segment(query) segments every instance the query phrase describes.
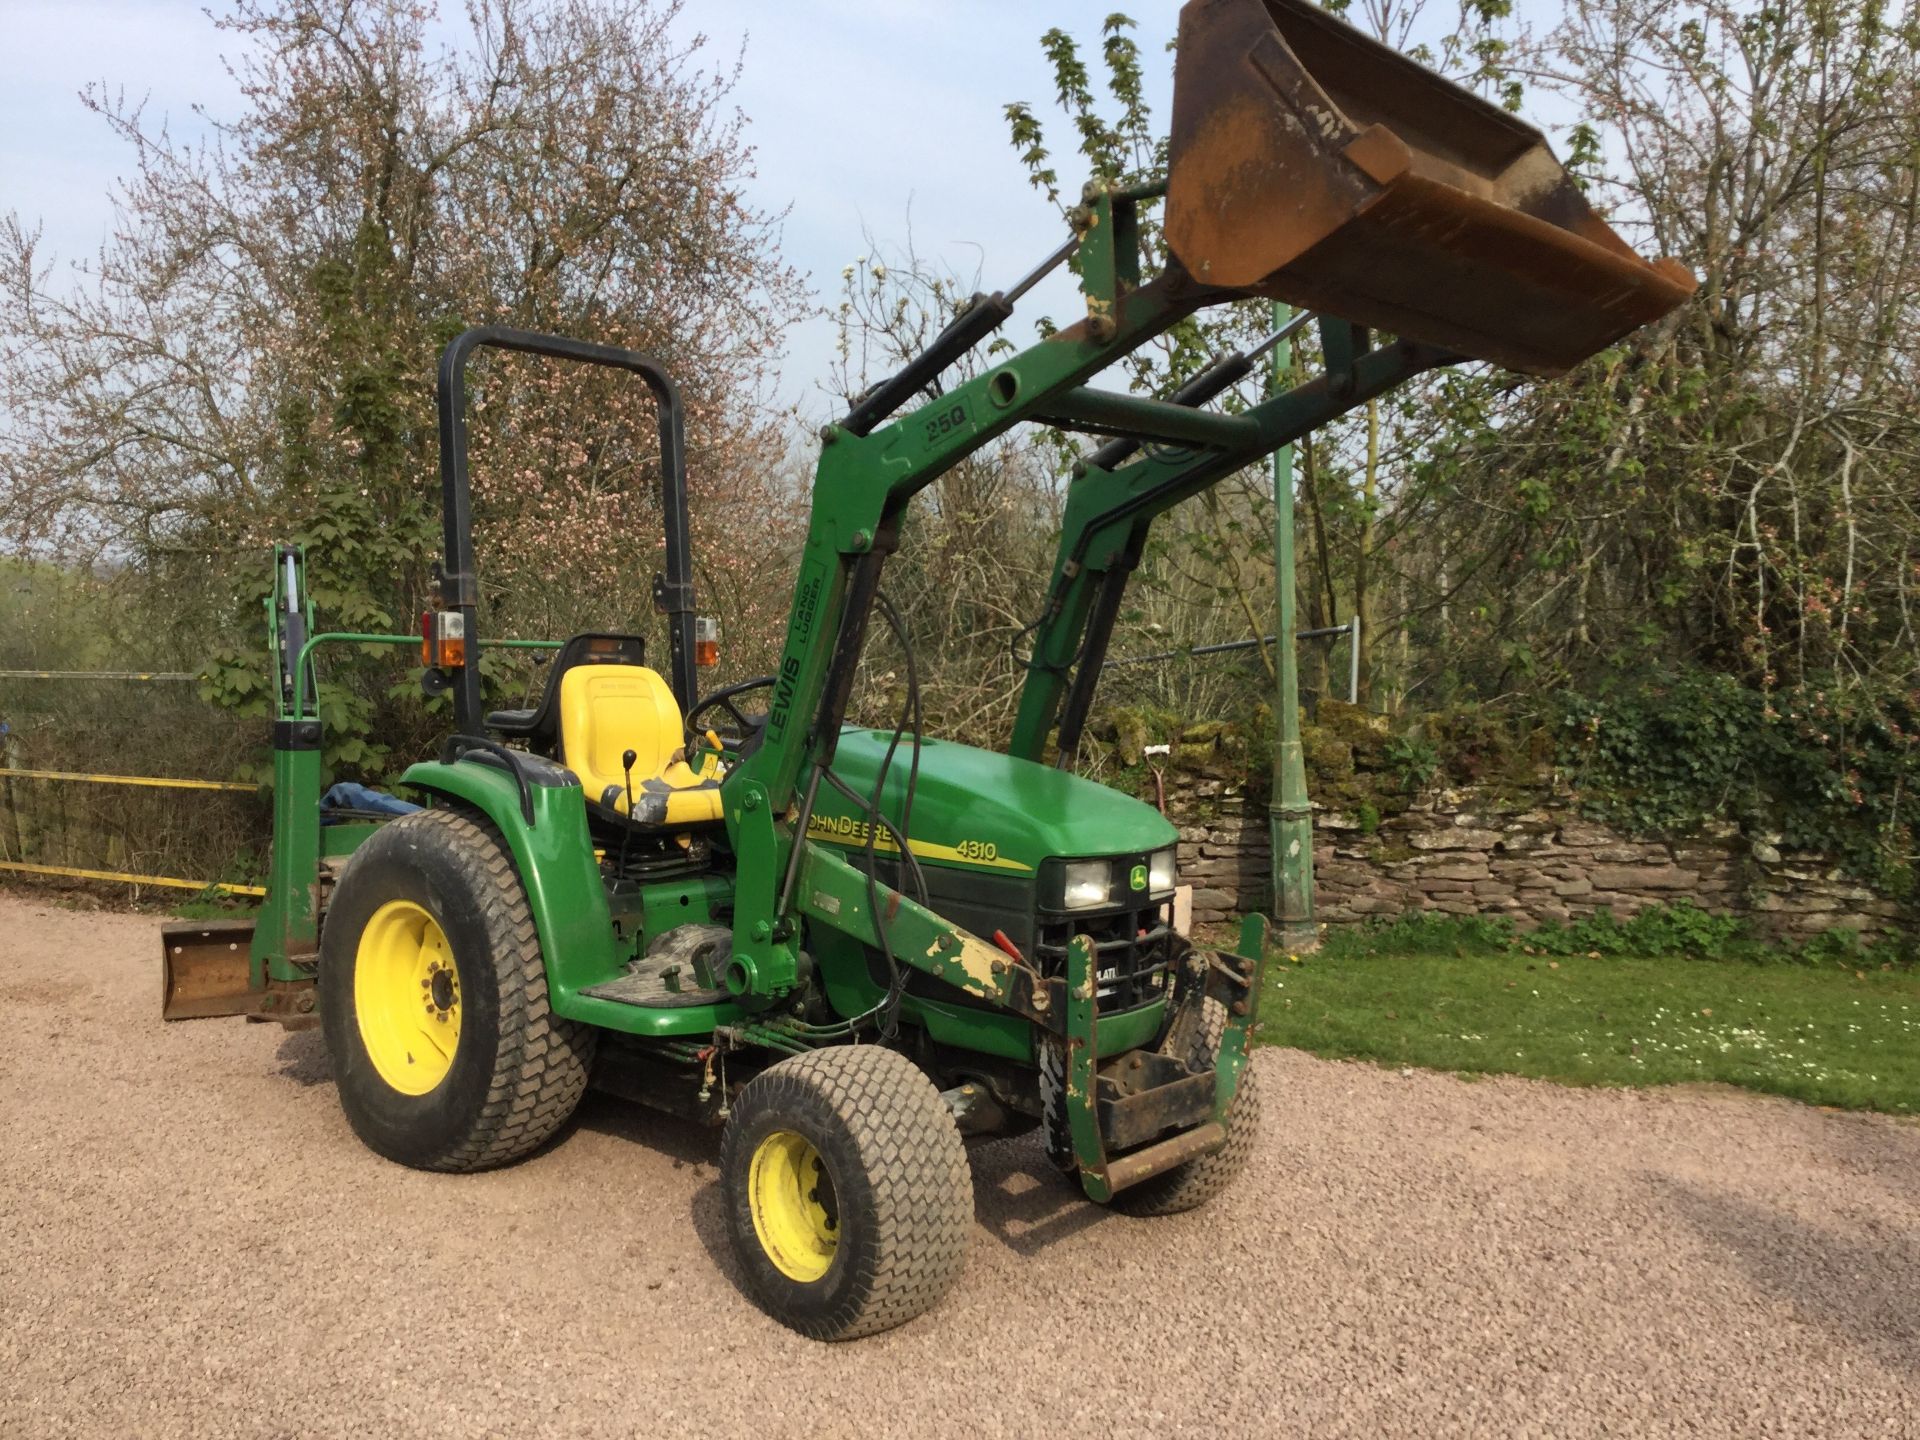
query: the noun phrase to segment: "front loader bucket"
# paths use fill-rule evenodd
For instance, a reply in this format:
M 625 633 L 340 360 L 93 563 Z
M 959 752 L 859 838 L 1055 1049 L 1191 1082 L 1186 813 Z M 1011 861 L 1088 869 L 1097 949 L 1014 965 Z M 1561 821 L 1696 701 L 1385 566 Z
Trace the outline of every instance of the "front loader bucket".
M 163 1020 L 251 1014 L 260 1011 L 266 991 L 251 986 L 250 950 L 255 924 L 249 919 L 174 922 L 163 926 Z
M 1165 225 L 1172 253 L 1188 273 L 1205 284 L 1261 295 L 1531 373 L 1557 374 L 1680 304 L 1694 290 L 1694 277 L 1674 260 L 1643 261 L 1591 209 L 1537 130 L 1353 29 L 1307 0 L 1191 0 L 1181 11 Z

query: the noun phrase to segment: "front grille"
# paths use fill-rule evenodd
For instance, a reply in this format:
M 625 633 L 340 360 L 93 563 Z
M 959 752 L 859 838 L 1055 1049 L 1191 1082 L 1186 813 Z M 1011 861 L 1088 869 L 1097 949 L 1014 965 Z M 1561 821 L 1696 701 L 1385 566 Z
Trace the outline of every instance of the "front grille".
M 1157 901 L 1118 911 L 1080 912 L 1067 916 L 1040 912 L 1035 952 L 1042 974 L 1052 978 L 1065 973 L 1068 946 L 1075 935 L 1085 934 L 1094 941 L 1097 953 L 1096 986 L 1098 1012 L 1104 1014 L 1131 1010 L 1164 996 L 1172 948 L 1171 904 Z

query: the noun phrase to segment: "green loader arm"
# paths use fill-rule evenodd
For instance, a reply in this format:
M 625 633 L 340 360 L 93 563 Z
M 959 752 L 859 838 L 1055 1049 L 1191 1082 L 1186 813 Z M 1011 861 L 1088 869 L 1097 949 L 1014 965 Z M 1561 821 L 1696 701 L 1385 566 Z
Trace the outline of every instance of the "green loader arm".
M 821 772 L 831 765 L 883 568 L 910 498 L 961 460 L 1024 420 L 1097 427 L 1182 446 L 1183 458 L 1141 460 L 1112 470 L 1090 467 L 1070 491 L 1065 527 L 1019 713 L 1012 754 L 1037 759 L 1056 718 L 1076 654 L 1081 657 L 1070 715 L 1083 718 L 1125 583 L 1153 517 L 1419 372 L 1458 358 L 1442 348 L 1405 341 L 1372 348 L 1359 328 L 1327 322 L 1329 372 L 1236 416 L 1084 387 L 1084 382 L 1204 306 L 1234 298 L 1175 271 L 1135 288 L 1128 267 L 1092 263 L 1082 254 L 1089 318 L 865 435 L 845 425 L 826 428 L 788 632 L 761 745 L 726 781 L 726 820 L 741 864 L 734 949 L 768 993 L 782 993 L 798 975 L 798 938 L 789 885 L 794 837 L 804 832 Z M 1131 231 L 1134 207 L 1159 191 L 1149 187 L 1092 196 L 1081 240 Z M 992 314 L 991 301 L 976 298 L 975 309 Z
M 1102 455 L 1123 446 L 1096 453 L 1070 487 L 1047 603 L 1032 631 L 1032 649 L 1009 753 L 1035 761 L 1042 759 L 1047 736 L 1059 721 L 1059 764 L 1070 764 L 1090 706 L 1128 579 L 1140 559 L 1152 521 L 1182 501 L 1424 371 L 1462 358 L 1439 348 L 1406 340 L 1373 347 L 1366 331 L 1334 318 L 1320 319 L 1326 372 L 1246 411 L 1247 440 L 1231 449 L 1102 465 Z M 1136 428 L 1145 428 L 1164 416 L 1164 402 L 1112 396 L 1115 412 L 1137 412 Z M 1229 357 L 1217 370 L 1244 373 L 1243 357 Z
M 1014 753 L 1037 758 L 1057 720 L 1063 764 L 1072 758 L 1125 584 L 1155 515 L 1421 371 L 1459 359 L 1478 358 L 1536 374 L 1555 375 L 1684 302 L 1695 281 L 1673 260 L 1645 261 L 1595 214 L 1535 128 L 1346 25 L 1309 0 L 1191 0 L 1181 11 L 1167 175 L 1139 185 L 1089 185 L 1070 217 L 1074 238 L 1007 293 L 975 297 L 930 346 L 823 432 L 809 527 L 762 747 L 727 782 L 727 822 L 742 861 L 736 946 L 775 992 L 794 983 L 793 848 L 834 751 L 883 568 L 910 498 L 961 460 L 1023 421 L 1116 437 L 1075 482 L 1014 736 Z M 1235 415 L 1200 408 L 1235 379 L 1231 358 L 1168 401 L 1090 388 L 1087 383 L 1201 308 L 1252 297 L 1285 301 L 1320 315 L 1326 374 Z M 1016 301 L 1076 249 L 1086 318 L 942 394 L 939 376 L 1012 315 Z M 1164 200 L 1165 266 L 1142 283 L 1139 207 Z

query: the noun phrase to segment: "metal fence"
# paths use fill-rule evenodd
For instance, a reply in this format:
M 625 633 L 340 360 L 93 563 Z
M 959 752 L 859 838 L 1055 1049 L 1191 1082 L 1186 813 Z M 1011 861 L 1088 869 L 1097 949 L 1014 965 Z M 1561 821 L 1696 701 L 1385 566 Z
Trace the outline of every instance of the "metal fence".
M 1246 651 L 1275 644 L 1277 636 L 1270 634 L 1263 637 L 1197 646 L 1142 656 L 1110 658 L 1104 662 L 1107 667 L 1168 662 L 1191 657 L 1201 657 Z M 1312 629 L 1296 632 L 1296 640 L 1309 640 L 1346 638 L 1349 643 L 1349 703 L 1358 705 L 1359 696 L 1360 646 L 1360 618 L 1356 613 L 1346 625 Z
M 48 687 L 169 685 L 196 679 L 189 671 L 82 671 L 3 669 L 0 674 L 0 771 L 0 872 L 238 895 L 263 895 L 263 886 L 176 873 L 223 851 L 226 864 L 245 864 L 250 840 L 259 830 L 266 799 L 260 785 L 203 777 L 125 773 L 126 761 L 141 770 L 161 758 L 232 756 L 231 737 L 221 735 L 222 721 L 207 707 L 177 697 L 128 705 L 95 695 L 82 703 L 30 693 Z M 136 798 L 156 791 L 251 796 L 222 806 L 180 806 L 164 797 Z M 122 762 L 112 769 L 75 768 L 110 758 Z

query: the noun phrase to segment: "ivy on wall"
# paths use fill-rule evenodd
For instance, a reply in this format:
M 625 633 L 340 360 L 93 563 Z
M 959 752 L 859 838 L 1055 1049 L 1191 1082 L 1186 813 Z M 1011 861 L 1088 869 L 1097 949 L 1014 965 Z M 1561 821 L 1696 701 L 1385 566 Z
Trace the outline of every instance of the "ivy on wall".
M 1584 811 L 1630 832 L 1686 832 L 1706 819 L 1730 819 L 1764 843 L 1827 853 L 1847 871 L 1899 898 L 1915 893 L 1915 809 L 1920 800 L 1920 744 L 1910 697 L 1876 697 L 1812 688 L 1773 694 L 1748 688 L 1725 674 L 1691 671 L 1636 684 L 1598 698 L 1574 695 L 1563 699 L 1557 756 Z

